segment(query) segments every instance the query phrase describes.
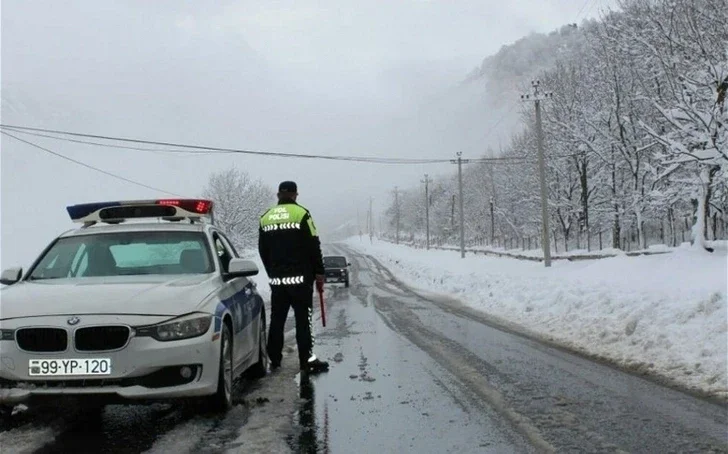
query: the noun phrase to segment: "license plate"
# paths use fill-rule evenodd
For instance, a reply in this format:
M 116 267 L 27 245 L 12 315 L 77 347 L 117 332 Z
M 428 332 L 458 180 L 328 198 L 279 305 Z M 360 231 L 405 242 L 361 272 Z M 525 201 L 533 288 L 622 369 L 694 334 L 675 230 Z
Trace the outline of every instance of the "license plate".
M 29 361 L 29 376 L 86 376 L 111 375 L 111 360 L 107 358 L 95 358 L 93 359 L 33 359 Z

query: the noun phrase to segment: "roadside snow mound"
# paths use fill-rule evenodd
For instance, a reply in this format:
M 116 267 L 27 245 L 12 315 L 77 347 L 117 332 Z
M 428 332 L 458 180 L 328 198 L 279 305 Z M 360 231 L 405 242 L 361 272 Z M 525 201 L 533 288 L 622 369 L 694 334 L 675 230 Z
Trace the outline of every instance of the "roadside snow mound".
M 507 322 L 515 324 L 534 334 L 588 354 L 600 357 L 640 372 L 662 377 L 682 386 L 718 397 L 728 398 L 728 264 L 725 244 L 719 244 L 715 253 L 711 254 L 689 248 L 679 248 L 670 254 L 640 257 L 618 257 L 578 262 L 556 261 L 549 270 L 540 263 L 471 255 L 462 260 L 456 252 L 418 250 L 382 242 L 373 243 L 350 240 L 346 244 L 359 251 L 374 256 L 385 264 L 404 282 L 426 290 L 453 295 L 472 307 Z

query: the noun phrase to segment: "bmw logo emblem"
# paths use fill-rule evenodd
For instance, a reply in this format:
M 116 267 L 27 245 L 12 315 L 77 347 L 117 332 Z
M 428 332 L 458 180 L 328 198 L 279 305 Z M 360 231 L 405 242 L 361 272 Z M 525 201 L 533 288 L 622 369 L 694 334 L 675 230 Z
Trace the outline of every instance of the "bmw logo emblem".
M 76 325 L 80 322 L 80 318 L 75 316 L 74 316 L 67 319 L 67 323 L 70 325 Z

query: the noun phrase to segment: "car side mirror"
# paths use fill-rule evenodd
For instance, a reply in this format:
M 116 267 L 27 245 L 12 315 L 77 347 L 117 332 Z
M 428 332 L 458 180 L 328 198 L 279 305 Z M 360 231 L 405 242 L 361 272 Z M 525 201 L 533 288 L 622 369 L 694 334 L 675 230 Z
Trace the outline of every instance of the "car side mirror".
M 347 263 L 347 267 L 351 267 L 351 263 Z
M 21 280 L 22 274 L 22 267 L 13 267 L 2 271 L 2 273 L 0 276 L 0 284 L 9 285 L 14 284 Z
M 259 270 L 255 262 L 239 258 L 234 258 L 229 261 L 228 267 L 228 272 L 226 273 L 226 277 L 245 277 L 254 276 L 258 274 Z

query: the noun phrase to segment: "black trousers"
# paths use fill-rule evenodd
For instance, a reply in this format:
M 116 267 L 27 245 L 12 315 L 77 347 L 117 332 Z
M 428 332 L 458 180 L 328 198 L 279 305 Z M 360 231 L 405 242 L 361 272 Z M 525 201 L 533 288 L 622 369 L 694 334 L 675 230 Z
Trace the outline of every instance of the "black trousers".
M 271 286 L 272 291 L 271 300 L 271 315 L 267 348 L 269 357 L 272 363 L 280 363 L 282 358 L 282 351 L 284 340 L 284 330 L 289 308 L 293 306 L 296 326 L 296 339 L 298 348 L 300 365 L 302 368 L 307 363 L 312 354 L 314 342 L 312 327 L 313 285 L 308 284 L 300 285 L 281 285 Z

